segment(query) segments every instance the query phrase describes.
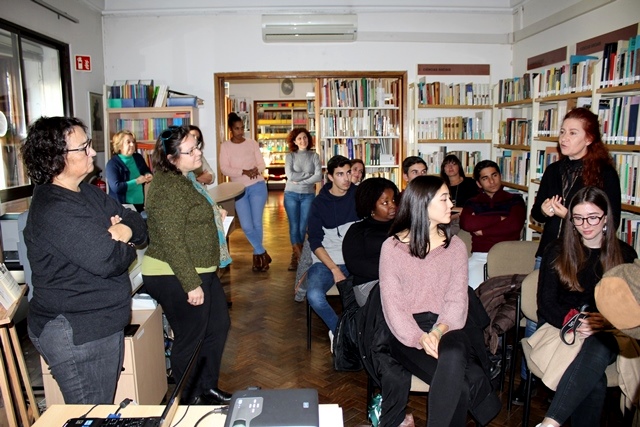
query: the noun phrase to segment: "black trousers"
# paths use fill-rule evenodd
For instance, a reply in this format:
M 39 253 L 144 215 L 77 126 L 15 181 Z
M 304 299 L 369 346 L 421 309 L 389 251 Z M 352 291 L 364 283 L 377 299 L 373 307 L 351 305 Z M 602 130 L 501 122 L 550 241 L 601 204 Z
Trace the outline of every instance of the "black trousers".
M 204 303 L 196 307 L 187 302 L 187 296 L 176 276 L 143 276 L 145 287 L 150 295 L 159 302 L 174 333 L 174 340 L 171 352 L 171 359 L 172 375 L 177 382 L 182 376 L 198 341 L 203 339 L 197 366 L 193 370 L 183 394 L 183 399 L 188 402 L 194 397 L 199 395 L 209 388 L 218 387 L 218 383 L 222 356 L 230 325 L 230 318 L 225 294 L 217 274 L 213 273 L 200 274 L 204 296 Z

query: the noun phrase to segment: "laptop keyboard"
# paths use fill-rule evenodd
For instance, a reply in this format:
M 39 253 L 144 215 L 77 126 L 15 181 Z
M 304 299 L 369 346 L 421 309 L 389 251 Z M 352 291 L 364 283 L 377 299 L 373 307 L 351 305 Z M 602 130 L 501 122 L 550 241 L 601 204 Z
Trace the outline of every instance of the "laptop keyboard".
M 70 420 L 66 425 L 69 427 L 73 426 L 76 427 L 152 427 L 157 426 L 160 418 L 158 417 L 150 417 L 146 418 L 118 418 L 96 419 L 95 418 L 79 419 Z

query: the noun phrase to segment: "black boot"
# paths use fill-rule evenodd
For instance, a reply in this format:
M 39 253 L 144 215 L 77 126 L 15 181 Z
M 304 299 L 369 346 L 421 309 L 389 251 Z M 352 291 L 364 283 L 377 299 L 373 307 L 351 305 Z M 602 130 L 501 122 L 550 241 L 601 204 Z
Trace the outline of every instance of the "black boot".
M 217 388 L 213 388 L 206 390 L 203 394 L 206 398 L 210 400 L 212 405 L 226 405 L 230 403 L 232 395 Z
M 512 396 L 512 404 L 515 405 L 520 406 L 524 405 L 525 395 L 526 379 L 521 378 L 520 384 Z M 536 396 L 537 392 L 537 380 L 534 378 L 532 378 L 531 391 L 531 397 Z

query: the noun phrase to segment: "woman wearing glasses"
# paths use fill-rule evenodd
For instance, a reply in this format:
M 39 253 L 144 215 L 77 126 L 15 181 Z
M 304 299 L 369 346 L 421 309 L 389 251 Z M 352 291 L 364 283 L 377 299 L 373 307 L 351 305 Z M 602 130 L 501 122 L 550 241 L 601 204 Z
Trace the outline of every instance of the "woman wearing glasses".
M 143 157 L 136 150 L 136 139 L 133 133 L 128 130 L 123 130 L 116 133 L 112 139 L 113 155 L 106 166 L 106 175 L 109 188 L 109 195 L 120 203 L 124 203 L 133 204 L 140 213 L 144 208 L 144 185 L 152 180 L 153 176 Z
M 242 197 L 236 200 L 235 207 L 242 229 L 253 248 L 253 271 L 267 271 L 272 260 L 263 245 L 263 214 L 268 194 L 267 188 L 262 174 L 265 169 L 265 163 L 257 142 L 251 139 L 246 139 L 244 135 L 244 124 L 241 118 L 235 113 L 230 113 L 228 117 L 228 126 L 232 135 L 231 139 L 223 142 L 220 148 L 220 166 L 221 172 L 229 177 L 232 182 L 239 182 L 245 185 L 245 191 Z
M 194 171 L 194 173 L 198 182 L 205 186 L 213 184 L 215 181 L 215 173 L 203 155 L 202 158 L 202 166 Z M 188 125 L 189 133 L 195 137 L 197 141 L 201 144 L 201 150 L 204 146 L 204 141 L 202 133 L 199 127 L 194 125 Z
M 576 332 L 584 337 L 581 350 L 563 374 L 545 419 L 538 426 L 560 426 L 571 418 L 571 424 L 577 426 L 599 426 L 606 391 L 607 381 L 604 373 L 607 366 L 615 361 L 620 349 L 614 335 L 604 330 L 612 328 L 611 324 L 595 309 L 594 290 L 596 285 L 606 271 L 621 263 L 631 263 L 638 256 L 633 248 L 617 238 L 612 207 L 605 192 L 595 187 L 585 187 L 577 192 L 570 202 L 566 219 L 564 223 L 562 237 L 548 246 L 542 258 L 537 294 L 539 326 L 548 323 L 556 328 L 553 335 L 559 339 L 559 332 L 570 312 L 587 305 L 586 317 Z M 535 340 L 537 333 L 544 333 L 544 328 L 533 335 L 530 340 Z
M 171 127 L 160 134 L 152 158 L 155 175 L 148 192 L 146 208 L 147 212 L 150 244 L 143 259 L 142 268 L 143 280 L 148 293 L 160 303 L 175 335 L 170 357 L 173 377 L 178 381 L 182 376 L 195 347 L 201 338 L 204 342 L 200 353 L 199 372 L 193 373 L 184 395 L 186 402 L 208 404 L 227 404 L 231 396 L 217 388 L 222 356 L 230 324 L 226 298 L 216 270 L 229 261 L 225 238 L 218 233 L 222 228 L 222 219 L 217 207 L 195 179 L 193 171 L 200 167 L 202 155 L 199 142 L 189 132 L 188 127 Z
M 78 118 L 42 117 L 31 126 L 21 151 L 30 177 L 35 184 L 24 235 L 32 272 L 31 285 L 34 292 L 29 304 L 28 333 L 35 347 L 48 364 L 67 404 L 109 404 L 113 402 L 116 386 L 121 370 L 124 351 L 124 327 L 128 324 L 131 312 L 131 285 L 127 269 L 136 257 L 135 245 L 143 244 L 147 237 L 145 224 L 139 214 L 122 206 L 98 188 L 82 181 L 94 170 L 93 158 L 96 154 L 86 134 L 86 127 Z

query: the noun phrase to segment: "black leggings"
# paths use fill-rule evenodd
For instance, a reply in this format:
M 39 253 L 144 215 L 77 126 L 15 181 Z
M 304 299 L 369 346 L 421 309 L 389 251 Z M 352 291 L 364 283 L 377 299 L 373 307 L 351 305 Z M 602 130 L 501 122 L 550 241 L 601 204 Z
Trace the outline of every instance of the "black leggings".
M 192 371 L 191 376 L 183 394 L 183 398 L 186 402 L 210 388 L 217 388 L 223 351 L 230 326 L 230 318 L 225 294 L 217 274 L 213 273 L 200 274 L 204 296 L 204 303 L 196 307 L 187 302 L 187 296 L 176 276 L 171 275 L 161 276 L 143 276 L 143 280 L 148 293 L 161 305 L 174 334 L 174 340 L 171 352 L 171 358 L 172 375 L 176 382 L 181 378 L 196 345 L 199 339 L 204 339 L 200 352 L 198 364 Z
M 410 348 L 399 342 L 394 336 L 391 340 L 391 351 L 395 359 L 414 375 L 430 385 L 428 405 L 428 427 L 466 426 L 467 412 L 469 408 L 469 386 L 465 378 L 465 372 L 470 359 L 470 345 L 467 335 L 461 330 L 454 330 L 443 335 L 438 348 L 438 360 L 429 355 L 422 349 Z

